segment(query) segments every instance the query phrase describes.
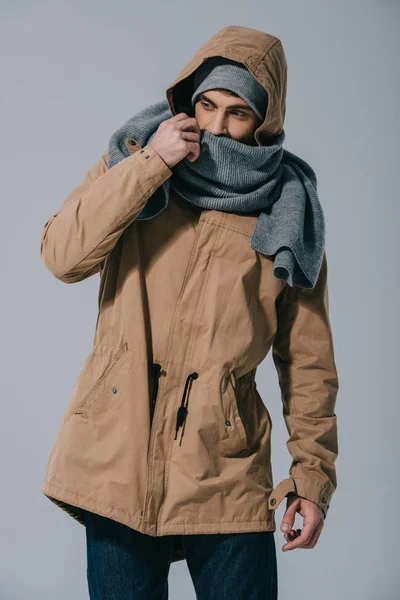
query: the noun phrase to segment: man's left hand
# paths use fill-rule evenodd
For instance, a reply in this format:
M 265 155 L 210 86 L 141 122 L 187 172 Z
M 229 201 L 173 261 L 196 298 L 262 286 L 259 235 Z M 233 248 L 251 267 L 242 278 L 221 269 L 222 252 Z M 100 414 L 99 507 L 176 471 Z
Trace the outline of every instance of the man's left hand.
M 292 550 L 299 547 L 307 549 L 314 548 L 324 525 L 324 514 L 321 508 L 311 501 L 293 494 L 290 494 L 287 498 L 287 507 L 283 517 L 280 529 L 284 532 L 284 536 L 287 542 L 282 548 L 282 551 Z M 303 528 L 294 530 L 293 527 L 297 511 L 303 518 Z

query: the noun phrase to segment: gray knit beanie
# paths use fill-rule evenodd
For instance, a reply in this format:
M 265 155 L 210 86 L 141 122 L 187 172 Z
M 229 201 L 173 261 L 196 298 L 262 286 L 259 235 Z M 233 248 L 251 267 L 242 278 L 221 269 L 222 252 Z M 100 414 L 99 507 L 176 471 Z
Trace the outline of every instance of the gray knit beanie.
M 194 106 L 197 97 L 200 93 L 210 89 L 222 88 L 227 89 L 236 93 L 251 107 L 262 121 L 264 120 L 268 101 L 268 93 L 250 72 L 242 63 L 228 59 L 224 57 L 217 56 L 208 59 L 201 64 L 195 72 L 194 81 L 194 92 L 191 99 L 192 106 Z

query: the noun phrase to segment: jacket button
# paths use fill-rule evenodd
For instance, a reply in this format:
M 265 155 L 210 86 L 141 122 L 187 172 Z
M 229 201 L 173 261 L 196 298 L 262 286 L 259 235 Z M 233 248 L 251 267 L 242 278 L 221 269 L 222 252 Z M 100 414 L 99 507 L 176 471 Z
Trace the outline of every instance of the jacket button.
M 112 391 L 114 394 L 117 393 L 117 389 L 115 388 L 113 388 Z
M 228 427 L 229 426 L 231 425 L 231 422 L 228 420 L 226 420 L 225 423 Z
M 323 497 L 322 500 L 323 503 L 326 503 L 327 502 L 326 498 Z
M 146 155 L 145 157 L 147 160 L 150 156 L 151 155 Z
M 276 503 L 276 499 L 274 498 L 273 497 L 270 501 L 271 506 L 272 505 L 275 505 Z
M 131 139 L 130 141 L 129 139 L 129 144 L 132 145 L 136 145 L 136 141 L 135 141 Z

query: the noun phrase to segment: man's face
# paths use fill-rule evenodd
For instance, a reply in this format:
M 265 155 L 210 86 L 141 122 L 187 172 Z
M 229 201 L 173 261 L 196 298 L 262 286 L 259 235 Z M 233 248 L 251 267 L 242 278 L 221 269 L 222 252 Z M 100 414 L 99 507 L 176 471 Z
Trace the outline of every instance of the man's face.
M 197 97 L 194 109 L 195 111 L 195 117 L 201 130 L 206 130 L 215 135 L 230 138 L 249 145 L 257 145 L 253 134 L 262 122 L 250 106 L 241 98 L 233 95 L 225 91 L 215 89 L 205 91 Z

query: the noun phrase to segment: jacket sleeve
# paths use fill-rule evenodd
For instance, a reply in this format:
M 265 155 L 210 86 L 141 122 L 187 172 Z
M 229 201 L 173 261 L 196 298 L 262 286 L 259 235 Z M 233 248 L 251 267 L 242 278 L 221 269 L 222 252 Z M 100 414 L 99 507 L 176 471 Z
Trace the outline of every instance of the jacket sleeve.
M 78 282 L 100 271 L 107 256 L 113 249 L 124 230 L 141 211 L 149 198 L 162 183 L 173 174 L 171 170 L 152 146 L 148 145 L 107 169 L 107 152 L 105 152 L 87 172 L 80 184 L 71 192 L 57 212 L 50 217 L 44 225 L 42 232 L 40 248 L 40 256 L 46 266 L 55 277 L 66 283 Z
M 330 505 L 331 499 L 337 485 L 335 463 L 338 453 L 337 422 L 335 407 L 339 383 L 335 360 L 332 334 L 329 315 L 326 254 L 324 253 L 323 260 L 318 280 L 314 288 L 306 289 L 286 285 L 277 301 L 277 332 L 273 343 L 272 354 L 278 375 L 283 405 L 283 415 L 289 436 L 287 444 L 292 460 L 289 472 L 290 476 L 279 483 L 269 497 L 269 507 L 275 510 L 283 498 L 292 492 L 317 504 L 322 509 L 325 519 Z

